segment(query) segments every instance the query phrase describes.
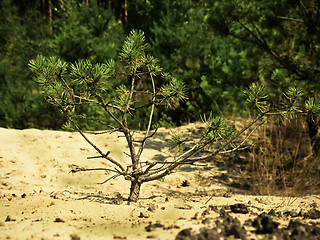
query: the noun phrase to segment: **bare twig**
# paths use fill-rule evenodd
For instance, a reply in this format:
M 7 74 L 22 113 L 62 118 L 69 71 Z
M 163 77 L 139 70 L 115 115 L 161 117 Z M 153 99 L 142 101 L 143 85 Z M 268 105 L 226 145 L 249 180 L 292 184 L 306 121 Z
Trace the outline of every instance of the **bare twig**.
M 117 131 L 121 132 L 119 128 L 114 128 L 113 130 L 99 131 L 100 132 L 92 131 L 86 131 L 84 132 L 88 134 L 99 135 L 106 134 L 110 134 Z M 113 127 L 111 126 L 110 126 L 108 127 Z
M 137 69 L 135 68 L 134 68 L 132 73 L 131 80 L 131 89 L 129 93 L 129 96 L 126 102 L 125 107 L 123 111 L 123 121 L 125 126 L 127 126 L 127 112 L 128 112 L 130 107 L 130 103 L 133 97 L 135 81 L 136 73 Z
M 123 174 L 116 174 L 112 176 L 106 180 L 100 183 L 100 184 L 104 184 L 109 181 L 114 179 L 122 175 Z
M 78 126 L 74 122 L 70 116 L 68 114 L 64 108 L 60 107 L 61 112 L 62 111 L 73 126 L 87 142 L 102 156 L 109 161 L 117 166 L 124 172 L 125 170 L 123 166 L 117 161 L 109 157 L 100 150 L 95 144 L 91 142 Z M 53 98 L 55 101 L 57 104 L 57 100 L 54 98 Z
M 86 141 L 92 146 L 100 153 L 102 157 L 106 159 L 117 166 L 124 172 L 125 170 L 123 166 L 117 161 L 111 158 L 107 155 L 102 152 L 96 145 L 91 142 L 79 128 L 78 126 L 73 123 L 73 125 Z M 73 121 L 71 120 L 70 120 L 71 122 Z
M 73 95 L 75 99 L 76 98 L 80 100 L 84 100 L 86 102 L 82 102 L 74 103 L 71 105 L 75 105 L 92 104 L 100 104 L 100 101 L 97 101 L 83 97 L 77 95 Z M 105 106 L 113 108 L 122 112 L 124 110 L 120 107 L 118 106 L 110 103 L 113 101 L 111 101 L 106 104 L 105 105 Z
M 78 172 L 93 171 L 107 171 L 114 172 L 121 175 L 123 174 L 118 170 L 116 169 L 114 170 L 115 169 L 105 168 L 86 168 L 76 167 L 69 172 L 74 173 Z
M 241 151 L 249 148 L 251 146 L 245 146 L 243 147 L 237 146 L 233 148 L 228 150 L 222 151 L 221 150 L 220 154 L 225 154 L 230 153 L 236 151 Z
M 243 149 L 241 150 L 248 148 L 248 146 L 247 146 L 243 148 L 240 147 L 248 140 L 248 138 L 264 123 L 260 123 L 262 124 L 259 124 L 252 130 L 251 131 L 245 138 L 242 142 L 235 147 L 229 150 L 223 151 L 220 153 L 223 154 L 233 152 L 238 150 Z
M 110 125 L 106 122 L 98 119 L 95 119 L 93 118 L 80 115 L 73 115 L 72 117 L 80 119 L 85 119 L 91 121 L 93 121 L 99 123 L 103 125 Z M 86 133 L 88 133 L 87 130 Z
M 287 17 L 281 16 L 277 16 L 274 18 L 282 20 L 287 20 L 293 22 L 305 23 L 304 22 L 304 21 L 300 19 L 298 19 Z
M 131 158 L 131 155 L 127 153 L 124 151 L 123 152 L 124 154 L 130 158 Z
M 101 158 L 103 158 L 107 157 L 110 153 L 110 151 L 108 151 L 104 156 L 100 155 L 102 156 L 97 156 L 87 157 L 87 159 Z
M 159 163 L 155 162 L 154 163 L 150 163 L 150 164 L 146 169 L 144 172 L 144 174 L 148 174 L 151 169 Z
M 154 136 L 158 129 L 159 128 L 156 128 L 153 133 L 148 136 L 146 136 L 141 140 L 133 140 L 134 142 L 139 143 L 144 143 L 142 142 L 146 141 L 146 139 L 151 138 Z
M 143 162 L 139 162 L 142 164 L 151 165 L 153 166 L 157 164 L 172 164 L 177 162 L 175 161 L 164 161 L 166 162 L 159 161 L 155 161 L 151 163 L 147 161 Z M 199 166 L 205 166 L 208 164 L 196 164 L 193 162 L 186 162 L 183 164 L 189 164 Z

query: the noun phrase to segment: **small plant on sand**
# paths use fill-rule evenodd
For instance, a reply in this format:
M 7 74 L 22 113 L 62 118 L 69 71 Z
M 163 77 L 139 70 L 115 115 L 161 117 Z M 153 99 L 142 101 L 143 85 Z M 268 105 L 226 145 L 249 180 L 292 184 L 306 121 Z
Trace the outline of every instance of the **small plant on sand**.
M 131 182 L 129 202 L 138 200 L 142 183 L 164 178 L 182 165 L 210 160 L 219 153 L 228 152 L 240 149 L 254 130 L 262 123 L 261 119 L 271 112 L 270 106 L 266 101 L 263 87 L 254 83 L 247 91 L 248 101 L 259 109 L 256 117 L 248 124 L 238 131 L 228 125 L 223 118 L 211 116 L 203 119 L 206 125 L 200 138 L 196 141 L 188 141 L 188 149 L 184 145 L 185 141 L 179 136 L 174 136 L 171 142 L 175 150 L 172 156 L 162 161 L 158 161 L 151 159 L 142 159 L 142 155 L 146 142 L 155 135 L 157 128 L 153 121 L 156 108 L 163 105 L 167 107 L 174 108 L 179 106 L 179 102 L 187 99 L 187 89 L 183 82 L 164 72 L 154 57 L 147 54 L 147 46 L 143 32 L 134 30 L 127 37 L 119 56 L 119 63 L 112 60 L 102 63 L 94 64 L 86 60 L 80 60 L 75 63 L 67 63 L 54 57 L 48 58 L 40 56 L 30 62 L 29 66 L 36 76 L 36 81 L 42 86 L 45 99 L 51 104 L 57 107 L 66 118 L 68 127 L 78 131 L 87 142 L 100 154 L 94 158 L 103 158 L 115 167 L 113 168 L 86 169 L 80 168 L 73 169 L 74 172 L 92 170 L 103 170 L 114 173 L 107 181 L 121 176 Z M 96 119 L 112 132 L 119 132 L 125 137 L 128 149 L 126 155 L 130 157 L 131 161 L 130 165 L 124 165 L 115 159 L 112 152 L 107 152 L 93 143 L 79 125 L 80 121 L 96 120 L 86 114 L 81 114 L 81 110 L 87 105 L 96 106 L 97 111 L 103 110 L 99 115 L 105 116 L 106 122 L 101 121 L 101 116 Z M 144 136 L 141 140 L 136 138 L 134 129 L 130 128 L 130 120 L 141 111 L 148 112 Z M 295 107 L 295 102 L 289 102 L 292 96 L 288 96 L 288 106 L 284 106 L 279 113 L 288 114 L 298 111 Z M 237 140 L 242 135 L 246 135 L 241 141 Z

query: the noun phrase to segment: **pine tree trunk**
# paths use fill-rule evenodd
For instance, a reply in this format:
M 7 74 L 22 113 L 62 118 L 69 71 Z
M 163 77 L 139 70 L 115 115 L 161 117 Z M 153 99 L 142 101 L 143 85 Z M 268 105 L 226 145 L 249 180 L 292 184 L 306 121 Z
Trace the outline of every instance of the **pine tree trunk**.
M 52 10 L 52 0 L 48 0 L 48 6 L 49 10 L 48 8 L 49 14 L 49 31 L 50 35 L 53 35 L 53 25 Z
M 135 180 L 131 182 L 130 193 L 129 200 L 128 198 L 129 203 L 132 202 L 137 202 L 140 194 L 140 190 L 141 186 L 142 183 L 137 179 L 135 179 Z
M 320 153 L 320 138 L 319 125 L 320 121 L 319 118 L 314 118 L 310 116 L 309 116 L 307 120 L 309 131 L 309 136 L 311 141 L 312 151 L 313 155 L 316 156 Z
M 46 1 L 44 0 L 42 0 L 42 5 L 41 3 L 42 7 L 42 12 L 45 13 L 46 12 L 45 8 L 46 10 Z
M 127 18 L 128 16 L 127 7 L 127 0 L 124 0 L 124 18 L 125 26 L 127 26 L 127 20 L 128 22 Z

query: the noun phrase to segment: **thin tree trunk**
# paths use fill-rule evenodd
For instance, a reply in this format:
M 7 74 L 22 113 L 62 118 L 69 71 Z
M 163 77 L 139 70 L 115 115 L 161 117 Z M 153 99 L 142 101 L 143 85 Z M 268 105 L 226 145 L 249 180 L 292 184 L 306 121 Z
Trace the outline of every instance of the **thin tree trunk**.
M 53 26 L 52 11 L 52 1 L 50 0 L 48 0 L 48 6 L 49 10 L 48 8 L 49 14 L 49 31 L 50 35 L 53 35 Z
M 41 0 L 42 12 L 45 13 L 46 11 L 46 4 L 45 0 Z
M 130 205 L 130 202 L 137 202 L 140 194 L 140 190 L 141 186 L 142 183 L 137 179 L 135 179 L 135 180 L 131 182 L 130 193 L 129 199 L 128 200 Z
M 320 138 L 319 125 L 320 121 L 319 118 L 308 116 L 307 121 L 308 126 L 309 130 L 309 136 L 311 141 L 312 151 L 313 155 L 316 156 L 320 153 Z
M 128 22 L 127 18 L 128 16 L 127 7 L 127 0 L 124 0 L 124 18 L 125 26 L 127 26 L 127 20 Z

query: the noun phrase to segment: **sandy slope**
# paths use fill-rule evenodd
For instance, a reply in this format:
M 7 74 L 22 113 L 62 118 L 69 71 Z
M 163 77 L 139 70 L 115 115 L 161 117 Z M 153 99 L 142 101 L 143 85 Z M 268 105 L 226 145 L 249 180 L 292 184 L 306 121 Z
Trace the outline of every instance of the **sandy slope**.
M 0 239 L 153 239 L 174 239 L 178 232 L 186 228 L 191 228 L 195 232 L 204 227 L 210 227 L 210 221 L 204 221 L 205 216 L 213 219 L 220 215 L 211 209 L 237 203 L 245 203 L 250 210 L 248 214 L 232 214 L 243 222 L 249 218 L 253 218 L 263 211 L 267 212 L 272 209 L 282 212 L 288 211 L 305 212 L 313 208 L 319 208 L 320 204 L 319 196 L 306 196 L 298 198 L 289 198 L 269 196 L 251 196 L 230 187 L 226 182 L 233 181 L 235 173 L 219 167 L 212 163 L 205 167 L 194 168 L 186 167 L 160 181 L 143 184 L 139 203 L 128 205 L 124 199 L 128 197 L 129 183 L 120 177 L 103 185 L 97 183 L 102 182 L 110 176 L 103 172 L 87 172 L 72 174 L 70 170 L 72 165 L 84 167 L 105 167 L 109 165 L 100 159 L 87 160 L 87 156 L 95 156 L 96 152 L 92 148 L 78 133 L 74 133 L 32 129 L 24 130 L 17 130 L 0 128 Z M 167 143 L 172 131 L 184 132 L 193 135 L 197 130 L 199 125 L 192 124 L 175 130 L 160 129 L 157 134 L 158 139 L 153 139 L 147 144 L 143 156 L 146 160 L 156 158 L 160 159 L 167 155 Z M 128 157 L 123 153 L 126 149 L 125 139 L 115 133 L 104 135 L 89 135 L 90 139 L 105 151 L 111 151 L 111 156 L 123 163 L 129 163 Z M 285 226 L 289 222 L 290 217 L 276 219 Z M 186 179 L 191 186 L 182 187 L 181 183 Z M 224 176 L 225 181 L 221 181 L 219 176 Z M 312 221 L 317 223 L 318 219 Z

